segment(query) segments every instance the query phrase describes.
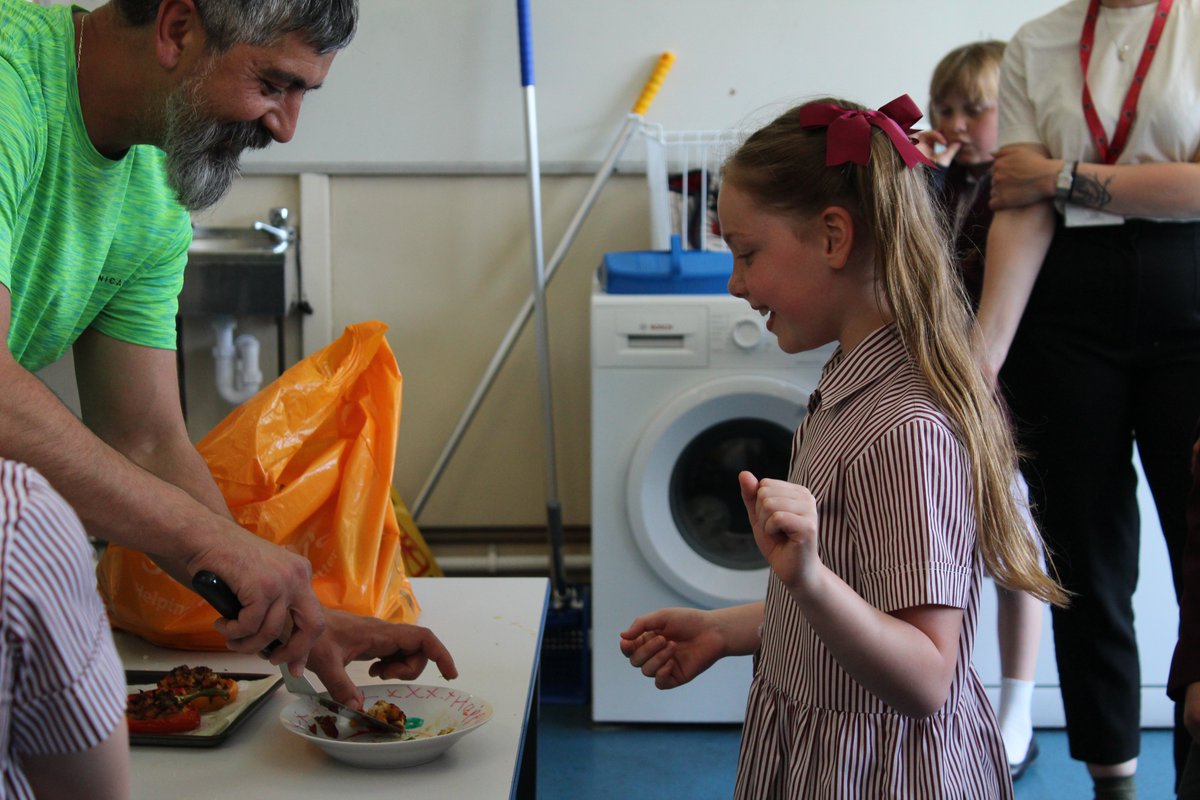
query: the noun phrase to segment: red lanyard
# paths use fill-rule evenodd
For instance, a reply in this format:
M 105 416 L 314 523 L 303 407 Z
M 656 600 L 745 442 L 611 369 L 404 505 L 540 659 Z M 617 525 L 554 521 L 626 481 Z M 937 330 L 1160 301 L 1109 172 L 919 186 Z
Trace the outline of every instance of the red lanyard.
M 1083 76 L 1083 89 L 1082 100 L 1085 119 L 1100 156 L 1105 164 L 1115 164 L 1124 148 L 1134 119 L 1139 96 L 1162 34 L 1173 0 L 1160 0 L 1132 81 L 1123 103 L 1111 143 L 1107 138 L 1102 125 L 1096 113 L 1087 81 L 1087 73 L 1094 42 L 1096 24 L 1099 16 L 1100 0 L 1090 0 L 1080 40 L 1080 60 Z

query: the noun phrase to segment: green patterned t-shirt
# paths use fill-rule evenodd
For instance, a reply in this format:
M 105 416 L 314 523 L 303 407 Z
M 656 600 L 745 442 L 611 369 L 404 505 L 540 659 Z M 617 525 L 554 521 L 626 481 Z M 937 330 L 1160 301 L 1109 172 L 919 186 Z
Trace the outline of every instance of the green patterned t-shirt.
M 24 0 L 0 0 L 0 283 L 10 289 L 12 312 L 7 344 L 16 361 L 33 372 L 58 359 L 88 327 L 132 344 L 168 349 L 175 348 L 175 317 L 191 235 L 190 218 L 165 181 L 162 152 L 153 146 L 134 146 L 119 160 L 108 159 L 95 150 L 84 128 L 75 74 L 74 30 L 69 6 L 41 7 Z

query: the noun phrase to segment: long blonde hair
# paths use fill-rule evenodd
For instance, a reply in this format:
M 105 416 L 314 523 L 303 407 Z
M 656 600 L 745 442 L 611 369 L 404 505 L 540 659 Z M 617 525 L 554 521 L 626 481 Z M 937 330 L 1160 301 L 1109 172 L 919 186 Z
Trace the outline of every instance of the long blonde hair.
M 726 160 L 723 179 L 737 186 L 765 210 L 806 221 L 828 206 L 842 206 L 852 215 L 857 230 L 873 244 L 878 291 L 894 317 L 899 336 L 966 449 L 972 473 L 979 546 L 989 572 L 998 583 L 1064 606 L 1068 595 L 1042 568 L 1041 549 L 1029 532 L 1012 485 L 1018 462 L 1010 425 L 973 356 L 974 324 L 962 284 L 953 270 L 947 238 L 922 168 L 907 169 L 886 135 L 872 126 L 868 165 L 825 166 L 826 129 L 801 127 L 795 107 L 753 134 Z M 833 97 L 814 101 L 862 110 L 860 106 Z

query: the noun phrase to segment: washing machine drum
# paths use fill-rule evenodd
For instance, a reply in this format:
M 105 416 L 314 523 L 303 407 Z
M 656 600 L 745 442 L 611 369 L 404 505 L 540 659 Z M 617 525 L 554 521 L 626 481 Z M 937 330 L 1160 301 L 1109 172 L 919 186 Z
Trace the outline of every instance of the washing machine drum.
M 765 597 L 768 569 L 754 540 L 736 478 L 745 469 L 760 477 L 787 478 L 793 435 L 804 414 L 809 393 L 796 384 L 764 376 L 741 376 L 713 380 L 681 394 L 650 421 L 633 454 L 627 482 L 627 508 L 635 541 L 646 560 L 663 580 L 691 601 L 711 608 L 759 600 Z

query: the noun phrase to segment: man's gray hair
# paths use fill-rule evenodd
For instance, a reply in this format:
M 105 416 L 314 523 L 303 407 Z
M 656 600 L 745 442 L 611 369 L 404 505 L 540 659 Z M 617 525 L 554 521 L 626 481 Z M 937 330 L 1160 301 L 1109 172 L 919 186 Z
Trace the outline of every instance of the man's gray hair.
M 340 50 L 349 44 L 355 32 L 358 10 L 358 0 L 194 0 L 212 49 L 222 53 L 237 44 L 269 45 L 288 33 L 296 33 L 319 54 Z M 137 27 L 154 22 L 161 0 L 113 0 L 113 4 L 121 15 L 130 25 Z

